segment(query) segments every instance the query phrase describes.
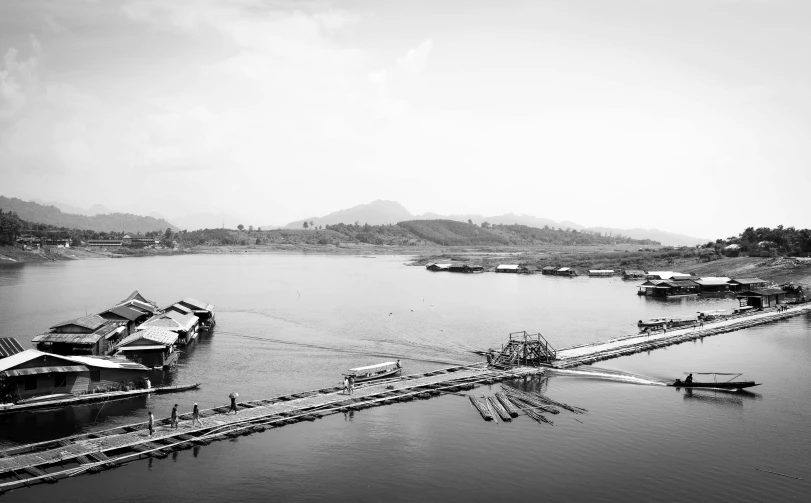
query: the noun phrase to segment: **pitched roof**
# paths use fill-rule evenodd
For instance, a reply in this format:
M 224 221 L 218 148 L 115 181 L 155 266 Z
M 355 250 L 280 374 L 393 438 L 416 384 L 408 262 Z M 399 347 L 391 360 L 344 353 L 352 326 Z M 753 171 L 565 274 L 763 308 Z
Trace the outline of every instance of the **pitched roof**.
M 99 314 L 110 313 L 115 314 L 130 321 L 134 321 L 144 316 L 146 313 L 125 305 L 119 305 Z
M 206 303 L 190 297 L 188 297 L 183 299 L 180 303 L 192 307 L 193 309 L 202 310 L 212 311 L 214 309 L 214 305 Z
M 42 356 L 45 356 L 59 360 L 55 363 L 73 363 L 66 357 L 47 353 L 34 349 L 28 349 L 21 352 L 5 358 L 0 359 L 0 371 L 5 371 L 17 366 L 28 362 Z
M 66 358 L 89 367 L 130 370 L 148 370 L 148 368 L 142 365 L 125 359 L 94 356 L 69 356 L 64 358 Z
M 105 323 L 107 320 L 96 314 L 93 314 L 59 323 L 49 328 L 54 329 L 70 325 L 75 325 L 86 328 L 91 330 L 95 330 Z
M 36 343 L 43 342 L 54 342 L 84 345 L 92 345 L 99 341 L 104 335 L 104 334 L 98 332 L 88 333 L 70 333 L 48 332 L 49 333 L 39 334 L 32 338 L 32 342 Z
M 5 358 L 24 351 L 24 348 L 20 344 L 15 338 L 0 338 L 0 358 Z
M 562 267 L 558 269 L 557 268 L 557 272 L 564 272 L 569 271 L 572 269 L 569 267 Z
M 172 304 L 174 305 L 169 306 L 164 309 L 164 312 L 168 312 L 173 310 L 182 313 L 187 314 L 191 314 L 193 311 L 189 308 L 179 303 Z
M 154 305 L 136 300 L 132 300 L 118 305 L 126 305 L 135 309 L 141 310 L 141 311 L 150 313 L 154 313 L 158 310 Z
M 178 334 L 167 329 L 159 327 L 149 327 L 138 331 L 122 340 L 117 347 L 125 346 L 141 339 L 144 339 L 156 343 L 167 346 L 171 345 L 177 342 Z
M 173 311 L 169 311 L 169 312 L 159 315 L 153 317 L 141 324 L 141 327 L 158 327 L 167 328 L 171 330 L 187 330 L 191 329 L 198 319 L 197 317 L 192 314 L 183 314 Z
M 747 292 L 742 292 L 742 296 L 769 296 L 781 294 L 785 294 L 784 290 L 777 288 L 771 288 L 769 289 L 762 289 L 754 290 Z
M 557 269 L 553 266 L 546 266 L 541 270 L 555 270 Z
M 748 285 L 762 283 L 767 283 L 767 282 L 758 278 L 737 278 L 730 280 L 730 283 L 735 283 L 739 284 Z
M 695 281 L 696 283 L 702 286 L 720 286 L 727 285 L 731 279 L 727 277 L 703 277 Z
M 134 290 L 128 297 L 119 303 L 119 305 L 127 303 L 133 300 L 135 300 L 149 304 L 153 304 L 151 302 L 136 290 Z
M 496 267 L 496 269 L 516 270 L 520 268 L 522 266 L 517 265 L 505 264 L 501 264 Z

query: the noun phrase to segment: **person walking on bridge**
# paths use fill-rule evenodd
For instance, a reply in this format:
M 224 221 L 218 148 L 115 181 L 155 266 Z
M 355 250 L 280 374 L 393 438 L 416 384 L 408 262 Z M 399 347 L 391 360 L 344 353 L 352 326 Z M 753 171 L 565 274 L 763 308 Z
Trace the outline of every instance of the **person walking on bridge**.
M 192 418 L 192 427 L 197 423 L 199 423 L 202 427 L 202 423 L 200 420 L 200 415 L 199 408 L 197 403 L 195 403 L 193 407 Z
M 178 427 L 178 414 L 177 412 L 178 404 L 175 404 L 171 412 L 171 427 L 177 429 Z
M 154 431 L 154 418 L 153 413 L 151 410 L 148 415 L 148 424 L 149 434 L 150 438 L 153 435 Z

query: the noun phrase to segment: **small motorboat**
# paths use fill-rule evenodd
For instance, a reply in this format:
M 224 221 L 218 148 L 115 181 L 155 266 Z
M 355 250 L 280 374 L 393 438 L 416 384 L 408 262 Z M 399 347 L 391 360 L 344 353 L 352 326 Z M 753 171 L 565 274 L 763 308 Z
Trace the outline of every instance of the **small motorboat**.
M 680 317 L 678 318 L 671 318 L 669 326 L 673 328 L 687 326 L 694 326 L 698 324 L 698 321 L 697 317 Z
M 349 369 L 347 374 L 345 375 L 354 377 L 355 382 L 361 382 L 393 376 L 401 372 L 401 366 L 399 360 L 396 362 L 386 362 L 378 364 L 355 368 Z
M 668 384 L 668 386 L 680 388 L 704 388 L 715 389 L 738 390 L 756 386 L 761 384 L 751 381 L 733 381 L 742 375 L 742 373 L 702 373 L 696 372 L 694 373 L 685 373 L 689 375 L 686 380 L 677 379 L 675 382 Z M 701 375 L 710 375 L 714 376 L 713 381 L 696 381 L 692 380 L 692 374 Z M 733 376 L 724 381 L 718 381 L 718 376 Z
M 642 330 L 647 329 L 645 328 L 659 329 L 663 327 L 668 327 L 670 323 L 671 319 L 669 318 L 654 318 L 647 320 L 638 320 L 638 327 Z

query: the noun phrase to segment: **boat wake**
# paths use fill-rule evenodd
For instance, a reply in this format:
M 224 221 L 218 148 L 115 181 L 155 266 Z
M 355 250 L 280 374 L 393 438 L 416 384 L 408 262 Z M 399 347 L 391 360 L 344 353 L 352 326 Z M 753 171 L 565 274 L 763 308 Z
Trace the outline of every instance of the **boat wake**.
M 575 369 L 551 369 L 547 372 L 551 375 L 606 380 L 642 385 L 666 386 L 666 382 L 646 376 L 614 370 L 588 366 L 581 366 Z

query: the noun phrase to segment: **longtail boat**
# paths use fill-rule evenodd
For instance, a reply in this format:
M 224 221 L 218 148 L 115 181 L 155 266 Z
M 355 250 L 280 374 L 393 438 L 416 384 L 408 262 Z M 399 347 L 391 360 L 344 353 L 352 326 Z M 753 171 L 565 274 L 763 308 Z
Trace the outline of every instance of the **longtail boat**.
M 678 378 L 675 382 L 668 384 L 668 386 L 682 388 L 705 388 L 716 389 L 737 390 L 756 386 L 761 384 L 751 381 L 733 381 L 743 373 L 716 373 L 710 372 L 706 373 L 694 372 L 690 373 L 686 372 L 684 374 L 709 375 L 715 376 L 713 381 L 684 381 Z M 733 376 L 725 381 L 718 382 L 718 376 Z
M 363 382 L 395 375 L 401 372 L 401 366 L 398 361 L 396 362 L 386 362 L 378 364 L 355 368 L 349 369 L 347 374 L 345 375 L 354 377 L 355 382 Z

